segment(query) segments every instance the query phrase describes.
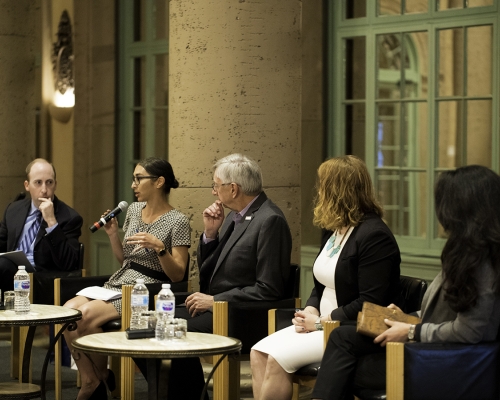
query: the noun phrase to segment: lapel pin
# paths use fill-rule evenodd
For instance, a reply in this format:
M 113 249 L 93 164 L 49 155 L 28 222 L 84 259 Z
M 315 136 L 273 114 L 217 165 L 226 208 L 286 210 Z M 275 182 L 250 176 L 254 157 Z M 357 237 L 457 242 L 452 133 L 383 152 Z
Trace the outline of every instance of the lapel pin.
M 245 219 L 247 221 L 249 221 L 253 218 L 250 216 L 246 216 Z

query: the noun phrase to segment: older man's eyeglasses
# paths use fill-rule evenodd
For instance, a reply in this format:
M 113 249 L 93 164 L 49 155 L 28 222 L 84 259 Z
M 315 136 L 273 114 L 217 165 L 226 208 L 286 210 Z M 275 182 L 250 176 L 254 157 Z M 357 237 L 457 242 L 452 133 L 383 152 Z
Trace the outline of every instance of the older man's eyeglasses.
M 231 185 L 231 182 L 227 183 L 224 183 L 220 184 L 220 185 L 214 182 L 215 183 L 212 183 L 211 187 L 213 188 L 211 189 L 216 191 L 221 187 L 227 185 Z
M 142 179 L 156 179 L 159 177 L 155 176 L 133 176 L 133 180 L 132 183 L 138 186 L 139 185 L 140 185 Z

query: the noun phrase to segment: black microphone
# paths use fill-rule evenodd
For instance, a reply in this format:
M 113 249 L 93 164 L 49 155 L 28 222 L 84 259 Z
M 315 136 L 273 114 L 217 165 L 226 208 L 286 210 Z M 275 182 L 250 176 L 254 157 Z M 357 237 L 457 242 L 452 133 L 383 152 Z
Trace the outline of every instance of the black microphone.
M 107 214 L 98 221 L 93 224 L 89 228 L 92 233 L 95 232 L 108 222 L 117 215 L 127 210 L 129 204 L 125 201 L 121 201 L 116 208 Z

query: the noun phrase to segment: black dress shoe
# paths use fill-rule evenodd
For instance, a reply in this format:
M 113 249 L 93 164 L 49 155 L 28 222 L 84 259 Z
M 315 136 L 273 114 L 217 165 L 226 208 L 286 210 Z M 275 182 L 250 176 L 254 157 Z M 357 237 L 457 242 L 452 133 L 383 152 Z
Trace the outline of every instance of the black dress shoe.
M 107 392 L 106 385 L 104 382 L 100 382 L 92 394 L 89 398 L 89 400 L 106 400 L 107 398 Z
M 110 392 L 114 391 L 116 389 L 116 385 L 115 376 L 113 372 L 113 371 L 108 369 L 108 378 L 106 379 L 106 383 L 108 388 Z

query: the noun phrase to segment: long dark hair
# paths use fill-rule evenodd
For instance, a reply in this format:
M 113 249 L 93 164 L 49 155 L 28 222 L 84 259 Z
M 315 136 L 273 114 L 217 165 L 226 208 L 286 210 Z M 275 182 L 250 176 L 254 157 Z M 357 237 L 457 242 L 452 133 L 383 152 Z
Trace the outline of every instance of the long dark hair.
M 486 167 L 476 165 L 472 165 L 441 173 L 435 188 L 435 204 L 437 217 L 448 235 L 448 239 L 443 249 L 441 257 L 444 280 L 445 298 L 455 312 L 463 312 L 475 306 L 478 298 L 477 277 L 478 270 L 488 262 L 495 272 L 495 278 L 492 284 L 496 291 L 500 292 L 500 176 Z

